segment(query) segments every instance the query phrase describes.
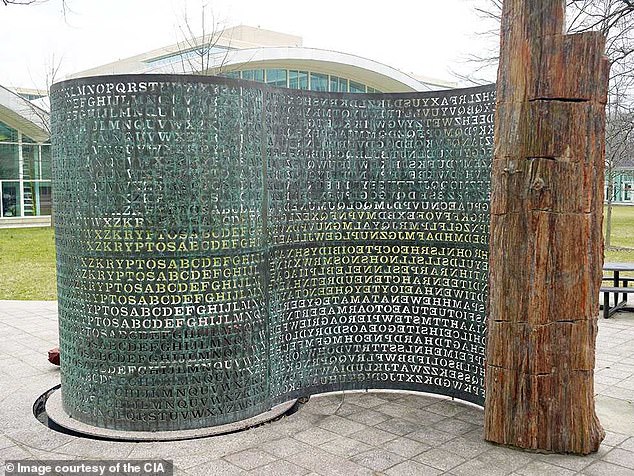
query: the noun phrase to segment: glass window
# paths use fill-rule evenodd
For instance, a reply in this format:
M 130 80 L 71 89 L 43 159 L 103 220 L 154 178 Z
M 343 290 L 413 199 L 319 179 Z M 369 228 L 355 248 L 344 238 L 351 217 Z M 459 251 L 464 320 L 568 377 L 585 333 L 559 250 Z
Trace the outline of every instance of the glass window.
M 29 143 L 35 143 L 36 141 L 27 136 L 23 134 L 22 135 L 22 142 Z
M 239 79 L 240 79 L 240 72 L 238 71 L 232 71 L 230 72 L 225 72 L 221 74 L 223 76 L 228 78 Z
M 632 183 L 630 182 L 627 182 L 623 183 L 623 201 L 626 202 L 631 202 L 634 194 L 632 192 L 634 191 L 634 187 L 632 187 Z
M 312 73 L 310 75 L 310 89 L 314 91 L 328 91 L 328 76 L 324 74 Z
M 34 216 L 36 211 L 35 194 L 34 182 L 23 182 L 23 191 L 24 203 L 23 216 Z
M 283 69 L 266 69 L 266 83 L 276 86 L 283 87 L 287 87 L 287 70 Z
M 38 215 L 51 215 L 52 209 L 52 189 L 50 183 L 38 183 L 38 193 L 37 191 L 38 202 L 37 203 L 38 207 L 37 211 Z
M 154 66 L 162 66 L 174 63 L 182 63 L 190 65 L 199 65 L 203 62 L 209 62 L 209 58 L 214 55 L 228 51 L 231 48 L 227 48 L 215 45 L 202 45 L 202 46 L 183 51 L 177 52 L 170 55 L 144 61 L 144 63 Z
M 241 72 L 242 74 L 242 79 L 260 82 L 264 82 L 264 70 L 260 69 L 256 69 L 254 70 L 245 70 Z
M 50 180 L 52 175 L 51 156 L 51 148 L 50 144 L 42 144 L 41 147 L 41 179 L 45 179 Z
M 289 88 L 307 90 L 308 88 L 308 72 L 302 71 L 295 71 L 291 70 L 289 73 Z
M 18 142 L 18 135 L 17 130 L 11 128 L 2 122 L 0 122 L 0 142 Z
M 347 79 L 334 76 L 331 76 L 330 83 L 330 91 L 333 92 L 348 92 L 348 81 Z
M 0 144 L 0 179 L 11 179 L 15 180 L 19 179 L 19 175 L 18 166 L 19 162 L 18 145 Z
M 23 169 L 23 174 L 24 180 L 37 179 L 41 178 L 40 175 L 39 146 L 37 145 L 22 145 Z
M 362 84 L 354 81 L 350 81 L 349 92 L 354 93 L 365 93 L 366 89 L 365 85 Z
M 24 182 L 23 195 L 24 193 L 24 216 L 31 216 L 50 215 L 52 206 L 51 193 L 51 184 L 47 182 Z
M 19 182 L 2 182 L 2 217 L 8 217 L 21 216 L 20 209 Z

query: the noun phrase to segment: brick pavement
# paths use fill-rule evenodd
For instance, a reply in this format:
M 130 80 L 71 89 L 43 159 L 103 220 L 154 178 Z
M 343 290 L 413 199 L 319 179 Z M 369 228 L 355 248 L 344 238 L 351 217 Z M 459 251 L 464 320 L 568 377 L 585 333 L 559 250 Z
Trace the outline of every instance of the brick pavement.
M 175 475 L 346 475 L 518 475 L 634 475 L 634 313 L 619 313 L 612 319 L 599 321 L 596 374 L 597 410 L 608 436 L 597 453 L 586 457 L 529 453 L 492 445 L 482 440 L 483 411 L 479 408 L 449 399 L 419 394 L 387 392 L 350 392 L 313 397 L 294 414 L 253 429 L 228 435 L 185 441 L 144 443 L 97 441 L 58 433 L 40 424 L 32 415 L 32 406 L 36 398 L 59 382 L 59 370 L 47 362 L 46 350 L 57 345 L 56 302 L 0 301 L 0 465 L 10 459 L 134 459 L 161 458 L 174 460 Z

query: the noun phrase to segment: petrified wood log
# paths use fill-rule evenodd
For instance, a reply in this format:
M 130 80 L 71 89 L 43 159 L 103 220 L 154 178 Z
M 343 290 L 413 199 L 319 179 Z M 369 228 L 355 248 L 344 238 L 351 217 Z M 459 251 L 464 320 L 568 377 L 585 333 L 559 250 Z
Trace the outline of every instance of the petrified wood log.
M 595 414 L 593 383 L 599 292 L 603 259 L 602 224 L 605 110 L 609 66 L 604 54 L 604 39 L 598 32 L 564 35 L 565 0 L 504 0 L 502 21 L 491 204 L 489 325 L 486 374 L 485 439 L 496 443 L 541 451 L 586 454 L 597 450 L 605 434 Z

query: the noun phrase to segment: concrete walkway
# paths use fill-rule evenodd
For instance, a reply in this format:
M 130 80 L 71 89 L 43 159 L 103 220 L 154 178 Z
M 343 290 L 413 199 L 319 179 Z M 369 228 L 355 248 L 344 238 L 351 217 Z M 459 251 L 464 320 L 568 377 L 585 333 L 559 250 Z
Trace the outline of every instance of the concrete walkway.
M 534 454 L 495 446 L 482 440 L 483 413 L 481 409 L 447 399 L 415 394 L 377 392 L 336 394 L 314 397 L 295 414 L 257 428 L 225 436 L 176 442 L 138 443 L 96 441 L 57 433 L 40 424 L 33 416 L 32 407 L 35 399 L 59 382 L 59 369 L 47 362 L 46 350 L 57 345 L 56 302 L 0 301 L 0 463 L 13 459 L 75 460 L 80 459 L 122 460 L 160 458 L 174 460 L 176 475 L 407 475 L 430 475 L 443 474 L 472 476 L 489 475 L 634 475 L 634 313 L 618 313 L 612 320 L 600 320 L 596 372 L 597 411 L 608 434 L 599 452 L 586 457 Z

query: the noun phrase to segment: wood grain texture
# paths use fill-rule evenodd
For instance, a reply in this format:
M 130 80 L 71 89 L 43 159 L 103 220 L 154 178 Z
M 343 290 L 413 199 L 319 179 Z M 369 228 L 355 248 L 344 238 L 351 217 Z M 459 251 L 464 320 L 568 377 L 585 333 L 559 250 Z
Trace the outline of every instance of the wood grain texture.
M 502 21 L 491 201 L 489 319 L 486 372 L 485 439 L 496 443 L 545 452 L 587 454 L 597 450 L 605 434 L 595 414 L 593 383 L 599 295 L 603 257 L 602 224 L 605 111 L 609 65 L 603 53 L 605 40 L 595 32 L 573 35 L 563 35 L 565 0 L 504 0 Z

